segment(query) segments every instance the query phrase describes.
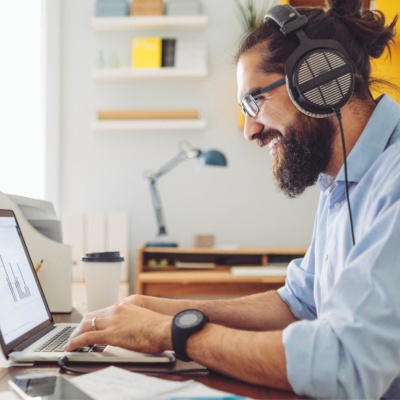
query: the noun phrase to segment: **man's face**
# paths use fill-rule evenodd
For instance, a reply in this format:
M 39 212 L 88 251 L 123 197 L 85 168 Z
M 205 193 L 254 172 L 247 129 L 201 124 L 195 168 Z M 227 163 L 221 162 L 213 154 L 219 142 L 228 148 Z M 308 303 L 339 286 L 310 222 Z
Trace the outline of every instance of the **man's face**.
M 290 197 L 298 196 L 308 187 L 315 183 L 320 173 L 326 171 L 332 156 L 332 146 L 336 131 L 335 125 L 330 118 L 317 119 L 304 115 L 294 106 L 289 97 L 284 85 L 262 95 L 258 99 L 259 111 L 254 119 L 246 115 L 244 133 L 246 140 L 256 140 L 260 147 L 269 146 L 272 162 L 272 170 L 278 186 L 282 191 Z M 257 52 L 251 51 L 242 56 L 238 63 L 237 75 L 238 87 L 238 98 L 239 102 L 248 92 L 265 86 L 282 77 L 278 74 L 265 74 L 258 70 L 257 65 L 260 56 Z

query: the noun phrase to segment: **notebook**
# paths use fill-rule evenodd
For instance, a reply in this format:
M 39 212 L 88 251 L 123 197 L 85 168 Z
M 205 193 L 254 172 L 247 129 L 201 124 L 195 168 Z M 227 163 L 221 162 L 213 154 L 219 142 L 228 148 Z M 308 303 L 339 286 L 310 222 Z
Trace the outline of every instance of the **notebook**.
M 53 319 L 38 279 L 21 231 L 13 211 L 0 209 L 0 344 L 5 357 L 15 362 L 54 362 L 67 355 L 69 360 L 74 362 L 139 363 L 167 363 L 175 361 L 172 352 L 165 352 L 158 354 L 145 354 L 107 345 L 97 345 L 85 347 L 72 352 L 63 352 L 64 344 L 70 335 L 78 325 L 77 323 L 54 323 Z

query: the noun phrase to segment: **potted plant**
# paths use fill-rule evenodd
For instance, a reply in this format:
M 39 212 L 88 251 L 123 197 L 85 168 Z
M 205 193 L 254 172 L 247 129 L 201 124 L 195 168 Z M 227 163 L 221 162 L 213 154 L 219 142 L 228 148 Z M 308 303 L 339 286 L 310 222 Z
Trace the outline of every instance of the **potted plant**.
M 235 0 L 236 5 L 238 10 L 238 16 L 244 32 L 246 35 L 250 32 L 255 28 L 262 23 L 264 15 L 266 14 L 267 10 L 279 2 L 275 0 L 266 0 L 262 1 L 260 6 L 260 1 L 254 0 Z

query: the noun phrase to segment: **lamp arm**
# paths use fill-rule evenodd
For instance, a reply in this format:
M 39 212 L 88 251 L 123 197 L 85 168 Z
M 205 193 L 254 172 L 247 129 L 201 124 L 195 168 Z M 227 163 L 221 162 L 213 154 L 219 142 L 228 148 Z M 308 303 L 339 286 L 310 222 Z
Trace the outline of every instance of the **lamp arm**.
M 196 149 L 192 149 L 189 151 L 182 151 L 179 153 L 173 158 L 166 163 L 156 171 L 148 174 L 146 177 L 149 180 L 155 180 L 159 178 L 167 173 L 182 162 L 188 159 L 194 158 L 198 157 L 201 152 L 199 152 L 201 151 Z
M 160 236 L 165 235 L 167 234 L 164 217 L 160 198 L 156 184 L 156 179 L 149 179 L 149 181 L 151 196 L 156 217 L 158 228 L 158 235 Z
M 158 235 L 161 236 L 167 234 L 165 222 L 160 198 L 156 184 L 158 179 L 167 173 L 182 162 L 188 159 L 199 157 L 201 150 L 191 148 L 184 148 L 174 157 L 155 172 L 151 172 L 146 174 L 146 179 L 148 180 L 153 204 L 154 209 L 156 216 L 158 228 Z

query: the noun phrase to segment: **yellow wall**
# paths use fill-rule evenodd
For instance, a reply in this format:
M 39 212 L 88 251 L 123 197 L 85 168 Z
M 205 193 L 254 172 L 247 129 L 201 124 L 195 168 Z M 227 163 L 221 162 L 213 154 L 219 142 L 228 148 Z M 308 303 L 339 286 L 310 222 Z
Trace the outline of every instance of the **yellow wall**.
M 391 95 L 394 99 L 400 103 L 400 24 L 398 21 L 397 26 L 397 32 L 395 40 L 396 44 L 391 46 L 391 58 L 390 60 L 387 50 L 378 60 L 372 59 L 372 64 L 373 68 L 371 76 L 387 80 L 395 84 L 399 87 L 399 91 L 388 90 L 387 88 L 383 88 L 380 90 L 375 90 L 374 95 L 379 95 L 383 91 Z M 390 23 L 394 17 L 396 13 L 400 14 L 400 2 L 396 0 L 375 0 L 375 8 L 384 12 L 387 19 L 387 23 Z

